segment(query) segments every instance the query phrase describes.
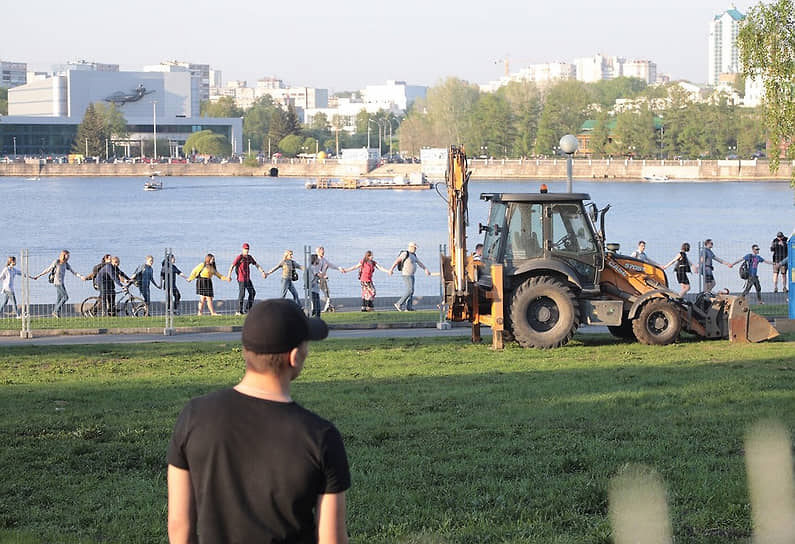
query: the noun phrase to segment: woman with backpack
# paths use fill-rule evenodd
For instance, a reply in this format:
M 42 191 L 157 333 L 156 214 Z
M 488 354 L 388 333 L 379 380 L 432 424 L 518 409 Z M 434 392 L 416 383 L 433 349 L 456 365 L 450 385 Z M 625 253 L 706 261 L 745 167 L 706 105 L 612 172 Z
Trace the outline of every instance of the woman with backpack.
M 215 311 L 213 304 L 214 291 L 212 280 L 214 276 L 224 281 L 230 281 L 230 277 L 221 275 L 217 270 L 214 254 L 208 253 L 203 262 L 196 266 L 191 273 L 187 281 L 197 280 L 196 289 L 196 294 L 200 297 L 197 316 L 203 315 L 203 308 L 206 302 L 211 315 L 214 316 L 218 315 Z
M 51 315 L 56 318 L 60 317 L 62 309 L 68 299 L 68 293 L 65 287 L 65 275 L 67 271 L 71 273 L 80 279 L 85 279 L 82 275 L 74 271 L 68 263 L 70 252 L 64 249 L 60 253 L 58 258 L 54 261 L 44 270 L 31 278 L 35 280 L 46 274 L 48 275 L 48 281 L 55 286 L 57 295 L 54 309 Z
M 298 293 L 292 282 L 298 281 L 298 275 L 297 270 L 303 270 L 303 267 L 293 260 L 293 250 L 286 250 L 281 261 L 266 273 L 268 276 L 280 268 L 282 269 L 282 289 L 281 298 L 286 298 L 288 291 L 292 296 L 295 303 L 300 305 Z
M 690 283 L 687 274 L 691 273 L 692 269 L 692 266 L 688 258 L 687 253 L 690 249 L 690 244 L 686 242 L 682 244 L 681 249 L 677 256 L 676 256 L 662 268 L 666 269 L 673 264 L 676 263 L 675 271 L 677 280 L 680 285 L 681 289 L 679 296 L 681 299 L 690 289 Z
M 389 274 L 389 270 L 379 265 L 373 258 L 373 251 L 367 250 L 362 260 L 355 266 L 348 268 L 340 268 L 342 273 L 350 272 L 358 269 L 361 288 L 362 305 L 361 312 L 374 311 L 374 301 L 376 294 L 376 290 L 373 281 L 373 272 L 377 269 Z

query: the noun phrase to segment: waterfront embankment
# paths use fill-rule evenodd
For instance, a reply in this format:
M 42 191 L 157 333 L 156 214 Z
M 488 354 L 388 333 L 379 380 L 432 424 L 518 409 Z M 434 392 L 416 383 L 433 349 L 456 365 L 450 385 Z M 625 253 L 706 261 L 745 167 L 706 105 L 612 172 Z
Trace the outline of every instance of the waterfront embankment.
M 143 163 L 123 163 L 113 164 L 99 163 L 73 164 L 39 163 L 35 161 L 5 163 L 0 165 L 0 176 L 31 177 L 69 176 L 88 177 L 124 177 L 147 176 L 156 170 L 164 176 L 255 176 L 260 177 L 275 174 L 281 177 L 348 177 L 352 176 L 389 177 L 408 175 L 425 171 L 429 178 L 440 178 L 438 165 L 427 169 L 420 164 L 386 164 L 369 171 L 364 163 L 343 162 L 332 159 L 315 160 L 309 159 L 279 159 L 253 167 L 238 163 L 164 163 L 152 165 Z M 791 180 L 795 166 L 795 161 L 782 161 L 778 172 L 772 174 L 767 160 L 693 160 L 685 161 L 663 160 L 635 160 L 623 159 L 574 159 L 573 164 L 573 178 L 581 180 L 642 180 L 647 177 L 667 178 L 671 180 L 718 181 Z M 550 179 L 566 179 L 566 159 L 554 159 L 470 159 L 469 164 L 473 179 L 491 180 Z

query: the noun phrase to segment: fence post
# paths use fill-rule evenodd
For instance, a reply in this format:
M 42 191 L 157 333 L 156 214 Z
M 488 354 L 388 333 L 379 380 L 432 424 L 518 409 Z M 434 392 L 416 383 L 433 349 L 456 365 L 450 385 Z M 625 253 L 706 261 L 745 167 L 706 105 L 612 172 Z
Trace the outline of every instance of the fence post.
M 439 284 L 440 288 L 439 319 L 437 325 L 437 329 L 442 330 L 447 330 L 451 328 L 451 324 L 446 319 L 445 289 L 444 282 L 444 258 L 447 253 L 447 244 L 440 244 L 439 248 L 440 264 L 440 280 Z
M 174 334 L 173 315 L 174 312 L 172 296 L 173 293 L 174 281 L 172 270 L 172 257 L 173 253 L 171 248 L 164 249 L 164 262 L 163 267 L 165 274 L 163 280 L 163 287 L 165 291 L 166 311 L 165 310 L 164 336 L 170 336 Z
M 304 275 L 303 273 L 304 281 L 304 311 L 307 316 L 311 315 L 311 304 L 310 281 L 310 265 L 309 265 L 311 257 L 312 249 L 310 245 L 304 245 Z
M 21 303 L 19 310 L 21 311 L 21 321 L 20 338 L 33 338 L 30 329 L 29 275 L 29 254 L 27 249 L 22 249 L 20 252 L 22 278 Z
M 703 252 L 703 241 L 699 240 L 698 245 L 698 266 L 699 288 L 699 293 L 704 293 L 704 278 L 703 271 L 704 267 L 702 264 L 702 258 L 705 257 L 702 252 Z

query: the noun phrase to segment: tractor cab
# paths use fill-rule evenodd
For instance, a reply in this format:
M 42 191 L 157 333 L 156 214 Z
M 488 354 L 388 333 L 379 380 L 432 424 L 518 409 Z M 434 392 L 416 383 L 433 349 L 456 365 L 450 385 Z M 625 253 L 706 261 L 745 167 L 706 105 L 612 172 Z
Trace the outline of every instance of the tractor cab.
M 604 255 L 599 236 L 583 202 L 590 199 L 589 194 L 577 193 L 491 193 L 481 194 L 481 198 L 491 203 L 488 223 L 480 226 L 480 231 L 485 232 L 483 256 L 483 266 L 477 282 L 484 287 L 491 287 L 489 272 L 491 264 L 502 264 L 504 268 L 505 287 L 510 289 L 535 271 L 542 271 L 556 273 L 567 278 L 569 282 L 584 290 L 598 289 L 599 273 L 604 265 Z

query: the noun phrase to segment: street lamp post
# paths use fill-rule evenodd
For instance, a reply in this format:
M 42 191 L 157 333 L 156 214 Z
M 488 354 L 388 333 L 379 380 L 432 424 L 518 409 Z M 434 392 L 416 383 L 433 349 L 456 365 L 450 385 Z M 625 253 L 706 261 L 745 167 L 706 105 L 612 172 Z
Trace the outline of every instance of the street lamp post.
M 157 128 L 156 111 L 156 107 L 157 101 L 153 101 L 153 158 L 156 163 L 157 161 Z
M 252 139 L 248 138 L 248 154 L 250 157 L 251 153 L 251 140 Z
M 573 163 L 572 155 L 578 150 L 579 143 L 575 135 L 567 134 L 561 138 L 559 144 L 560 148 L 567 156 L 567 192 L 572 193 Z
M 17 139 L 15 135 L 12 139 L 13 139 L 13 151 L 15 160 L 16 160 L 17 152 L 16 141 Z

